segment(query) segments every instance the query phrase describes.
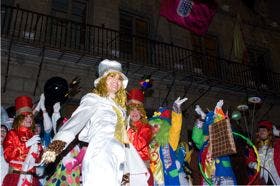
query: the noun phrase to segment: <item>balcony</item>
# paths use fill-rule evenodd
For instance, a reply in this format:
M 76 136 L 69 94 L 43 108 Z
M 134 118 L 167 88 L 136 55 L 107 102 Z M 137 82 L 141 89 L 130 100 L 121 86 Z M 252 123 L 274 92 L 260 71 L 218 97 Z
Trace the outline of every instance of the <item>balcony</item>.
M 1 5 L 1 31 L 2 49 L 9 51 L 12 43 L 19 43 L 25 46 L 30 46 L 34 48 L 42 48 L 60 52 L 60 57 L 66 53 L 80 56 L 76 62 L 80 62 L 81 58 L 90 58 L 93 60 L 87 60 L 93 62 L 103 58 L 110 58 L 125 62 L 127 69 L 134 67 L 134 69 L 152 69 L 150 73 L 158 74 L 161 72 L 168 73 L 170 77 L 176 77 L 178 81 L 197 80 L 197 82 L 229 89 L 236 91 L 254 91 L 264 95 L 280 96 L 280 74 L 273 72 L 269 69 L 264 70 L 263 68 L 254 66 L 246 65 L 213 56 L 206 56 L 201 53 L 192 50 L 142 37 L 120 33 L 119 31 L 103 27 L 84 24 L 65 19 L 55 17 L 10 6 Z

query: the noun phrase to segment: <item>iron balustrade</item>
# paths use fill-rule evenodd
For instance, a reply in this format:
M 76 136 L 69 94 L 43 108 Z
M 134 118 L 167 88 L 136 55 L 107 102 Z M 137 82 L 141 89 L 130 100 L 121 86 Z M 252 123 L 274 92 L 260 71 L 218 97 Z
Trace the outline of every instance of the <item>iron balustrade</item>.
M 100 26 L 95 26 L 76 22 L 71 20 L 60 18 L 6 5 L 2 5 L 1 14 L 1 25 L 2 37 L 15 40 L 33 45 L 67 51 L 80 53 L 84 55 L 121 60 L 146 66 L 155 67 L 161 70 L 201 77 L 215 80 L 232 85 L 235 85 L 247 88 L 268 90 L 279 95 L 280 89 L 280 74 L 261 67 L 251 65 L 247 65 L 204 54 L 185 48 L 134 35 L 125 34 L 118 31 Z

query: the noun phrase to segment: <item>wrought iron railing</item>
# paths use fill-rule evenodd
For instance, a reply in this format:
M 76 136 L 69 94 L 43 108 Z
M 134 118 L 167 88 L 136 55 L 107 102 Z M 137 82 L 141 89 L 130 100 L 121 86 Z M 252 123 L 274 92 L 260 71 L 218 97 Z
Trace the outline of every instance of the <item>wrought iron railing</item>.
M 84 24 L 69 20 L 43 14 L 10 6 L 1 5 L 1 25 L 2 37 L 24 42 L 34 45 L 48 47 L 59 50 L 82 53 L 84 55 L 119 59 L 146 66 L 156 67 L 164 71 L 170 71 L 191 76 L 203 77 L 220 82 L 252 89 L 264 90 L 279 94 L 280 90 L 280 74 L 271 71 L 271 69 L 264 69 L 261 67 L 247 65 L 212 56 L 207 55 L 188 49 L 138 36 L 121 33 L 119 31 L 103 27 Z

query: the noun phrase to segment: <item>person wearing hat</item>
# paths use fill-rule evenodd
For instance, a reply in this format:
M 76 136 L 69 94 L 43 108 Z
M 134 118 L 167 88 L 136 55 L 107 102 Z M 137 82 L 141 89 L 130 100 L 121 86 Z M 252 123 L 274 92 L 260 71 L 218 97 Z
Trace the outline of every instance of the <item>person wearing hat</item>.
M 200 117 L 196 121 L 192 131 L 192 139 L 197 147 L 200 151 L 199 157 L 201 160 L 201 164 L 202 170 L 208 179 L 208 181 L 205 179 L 201 180 L 201 184 L 203 185 L 210 184 L 207 182 L 212 182 L 212 184 L 217 185 L 236 185 L 237 183 L 235 175 L 231 163 L 232 165 L 229 155 L 224 155 L 217 157 L 213 158 L 212 156 L 211 141 L 209 140 L 210 136 L 209 131 L 209 126 L 215 123 L 225 119 L 227 117 L 224 113 L 222 109 L 223 104 L 223 100 L 219 100 L 216 105 L 214 111 L 209 111 L 206 115 L 202 110 L 199 105 L 196 105 L 195 111 Z
M 139 154 L 149 170 L 150 160 L 149 145 L 152 138 L 152 129 L 148 122 L 145 109 L 143 104 L 144 102 L 144 95 L 143 91 L 137 88 L 132 88 L 128 93 L 128 102 L 127 106 L 128 110 L 129 120 L 128 136 L 130 141 L 136 149 Z M 153 185 L 153 178 L 151 174 L 150 173 L 150 177 L 148 181 L 148 185 Z
M 180 99 L 180 96 L 173 104 L 173 109 L 172 111 L 164 107 L 159 107 L 159 112 L 155 112 L 153 117 L 149 119 L 149 123 L 152 127 L 153 134 L 153 138 L 150 144 L 150 151 L 151 161 L 150 166 L 153 174 L 155 185 L 188 185 L 186 178 L 182 177 L 179 171 L 182 165 L 180 165 L 175 152 L 178 146 L 179 142 L 182 124 L 182 118 L 181 105 L 189 98 Z
M 99 76 L 94 82 L 94 88 L 92 92 L 87 94 L 82 98 L 79 106 L 73 113 L 71 117 L 60 129 L 54 137 L 52 142 L 42 157 L 44 163 L 53 162 L 58 154 L 60 154 L 74 139 L 79 132 L 78 140 L 88 143 L 88 147 L 84 156 L 82 164 L 82 178 L 83 186 L 102 185 L 110 186 L 121 185 L 123 181 L 127 181 L 128 175 L 125 175 L 125 163 L 126 161 L 125 146 L 128 146 L 129 142 L 126 129 L 126 103 L 127 99 L 125 90 L 128 83 L 128 79 L 122 72 L 122 68 L 119 62 L 106 59 L 101 61 L 98 67 Z
M 256 135 L 256 140 L 255 144 L 258 150 L 260 161 L 261 166 L 260 177 L 263 180 L 264 184 L 273 185 L 280 185 L 280 142 L 279 135 L 280 131 L 269 121 L 268 120 L 264 120 L 259 122 L 258 123 L 258 127 Z M 251 168 L 256 169 L 257 167 L 257 163 L 256 158 L 252 150 L 249 155 L 248 162 L 248 166 Z
M 34 135 L 34 130 L 35 124 L 32 112 L 32 99 L 27 96 L 21 96 L 16 98 L 15 103 L 16 112 L 16 116 L 13 123 L 13 128 L 7 134 L 5 139 L 3 143 L 4 156 L 10 167 L 9 172 L 5 177 L 3 181 L 3 186 L 20 185 L 18 186 L 25 185 L 23 186 L 34 185 L 39 185 L 39 182 L 35 174 L 35 169 L 36 163 L 40 161 L 40 157 L 42 149 L 40 142 L 40 138 L 38 135 Z

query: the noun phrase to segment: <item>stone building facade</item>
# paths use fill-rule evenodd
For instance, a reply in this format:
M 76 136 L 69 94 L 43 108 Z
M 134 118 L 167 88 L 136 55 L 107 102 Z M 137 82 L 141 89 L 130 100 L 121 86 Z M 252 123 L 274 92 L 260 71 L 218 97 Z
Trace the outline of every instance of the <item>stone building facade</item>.
M 160 0 L 145 1 L 133 0 L 129 1 L 121 0 L 112 1 L 106 0 L 73 1 L 61 0 L 44 1 L 28 0 L 13 0 L 10 5 L 52 16 L 66 18 L 85 23 L 115 30 L 130 30 L 131 34 L 144 36 L 154 40 L 194 50 L 230 60 L 239 61 L 232 54 L 233 30 L 237 20 L 237 11 L 240 15 L 245 42 L 255 53 L 266 55 L 265 62 L 267 66 L 275 72 L 280 72 L 280 55 L 279 51 L 280 45 L 280 29 L 275 21 L 268 19 L 262 19 L 268 17 L 269 5 L 265 4 L 255 4 L 255 10 L 261 10 L 258 16 L 240 1 L 232 1 L 218 0 L 219 8 L 209 28 L 207 35 L 203 37 L 198 37 L 187 30 L 174 24 L 159 16 Z M 108 56 L 97 57 L 86 55 L 81 61 L 75 51 L 66 51 L 62 56 L 61 51 L 46 49 L 45 54 L 41 55 L 42 50 L 39 46 L 19 43 L 11 45 L 11 49 L 9 52 L 10 40 L 2 37 L 1 66 L 1 105 L 7 107 L 13 104 L 15 98 L 20 95 L 29 95 L 38 100 L 46 82 L 50 77 L 57 76 L 64 78 L 69 82 L 75 77 L 80 76 L 82 91 L 73 98 L 78 103 L 80 98 L 92 89 L 98 63 L 103 58 Z M 226 110 L 233 111 L 239 104 L 248 104 L 247 99 L 252 96 L 259 96 L 264 100 L 255 110 L 253 119 L 253 108 L 251 104 L 247 115 L 248 123 L 254 123 L 261 119 L 268 119 L 280 126 L 280 118 L 278 112 L 280 108 L 280 94 L 264 95 L 258 90 L 248 91 L 233 88 L 229 89 L 217 86 L 217 83 L 202 83 L 198 80 L 193 82 L 189 79 L 178 78 L 173 81 L 176 74 L 162 70 L 156 70 L 152 76 L 154 80 L 151 94 L 147 95 L 145 105 L 150 114 L 161 105 L 171 106 L 173 101 L 179 96 L 184 96 L 190 98 L 183 107 L 184 115 L 184 122 L 183 131 L 190 129 L 193 125 L 195 104 L 199 104 L 203 108 L 212 110 L 219 99 L 224 99 Z M 121 60 L 124 65 L 125 72 L 129 78 L 129 84 L 128 89 L 138 86 L 138 82 L 145 73 L 145 69 L 151 68 L 143 66 L 141 70 L 136 70 L 140 67 L 131 68 L 127 65 L 127 61 Z M 187 133 L 182 131 L 183 138 L 187 138 Z M 244 125 L 244 119 L 239 122 Z M 34 52 L 25 52 L 29 50 Z M 5 85 L 5 93 L 3 90 Z

